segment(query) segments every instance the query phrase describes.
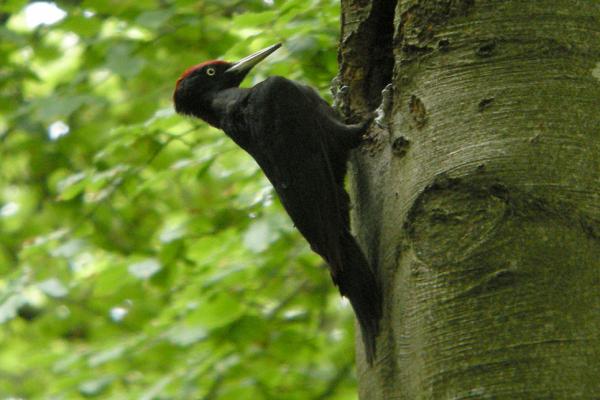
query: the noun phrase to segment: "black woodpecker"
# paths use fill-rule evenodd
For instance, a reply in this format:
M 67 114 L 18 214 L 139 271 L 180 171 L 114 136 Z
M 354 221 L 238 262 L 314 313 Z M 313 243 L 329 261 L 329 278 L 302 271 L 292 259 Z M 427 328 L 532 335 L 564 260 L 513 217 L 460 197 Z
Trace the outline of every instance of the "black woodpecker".
M 297 228 L 309 243 L 312 249 L 324 259 L 329 266 L 332 278 L 343 296 L 348 297 L 360 324 L 367 360 L 371 363 L 375 355 L 375 342 L 382 313 L 382 301 L 380 288 L 367 260 L 350 231 L 349 210 L 349 197 L 344 188 L 344 178 L 350 150 L 359 145 L 370 121 L 354 125 L 347 125 L 340 121 L 334 110 L 312 88 L 278 76 L 270 77 L 251 88 L 239 88 L 240 83 L 253 67 L 279 48 L 282 44 L 276 44 L 233 63 L 217 60 L 208 61 L 187 69 L 177 81 L 173 97 L 176 111 L 181 114 L 194 116 L 223 131 L 237 144 L 254 158 L 274 187 L 285 209 Z

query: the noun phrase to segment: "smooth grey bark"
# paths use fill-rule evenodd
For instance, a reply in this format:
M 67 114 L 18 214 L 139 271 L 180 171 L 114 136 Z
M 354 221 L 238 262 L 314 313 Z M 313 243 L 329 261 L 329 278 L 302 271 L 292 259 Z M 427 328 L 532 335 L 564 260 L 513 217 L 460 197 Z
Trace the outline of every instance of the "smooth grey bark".
M 380 90 L 391 81 L 395 89 L 388 129 L 373 128 L 374 140 L 353 155 L 350 177 L 354 231 L 383 284 L 385 309 L 376 362 L 372 367 L 365 362 L 361 345 L 357 346 L 360 399 L 467 399 L 600 398 L 600 0 L 479 1 L 471 0 L 342 0 L 342 27 L 339 83 L 348 87 L 340 107 L 349 119 L 362 119 L 380 103 Z

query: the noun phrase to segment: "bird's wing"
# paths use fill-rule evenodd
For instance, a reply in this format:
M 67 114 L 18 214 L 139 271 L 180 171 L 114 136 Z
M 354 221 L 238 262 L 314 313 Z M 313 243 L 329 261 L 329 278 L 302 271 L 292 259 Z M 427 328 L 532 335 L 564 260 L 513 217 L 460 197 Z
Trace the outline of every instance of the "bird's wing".
M 259 164 L 276 189 L 283 205 L 296 226 L 309 242 L 312 248 L 329 262 L 334 276 L 337 268 L 341 268 L 341 260 L 339 250 L 340 235 L 348 228 L 348 198 L 343 188 L 343 180 L 335 178 L 334 170 L 337 163 L 347 161 L 334 159 L 331 150 L 332 132 L 328 132 L 327 116 L 320 110 L 323 100 L 312 90 L 281 77 L 273 77 L 253 87 L 245 114 L 253 144 L 249 151 Z

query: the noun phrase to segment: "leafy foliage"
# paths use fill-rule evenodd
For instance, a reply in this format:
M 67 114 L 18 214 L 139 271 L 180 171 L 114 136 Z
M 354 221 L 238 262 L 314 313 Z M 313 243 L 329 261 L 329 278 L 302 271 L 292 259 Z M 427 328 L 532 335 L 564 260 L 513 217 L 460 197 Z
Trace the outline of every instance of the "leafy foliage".
M 56 2 L 65 15 L 56 22 L 36 25 L 31 22 L 34 6 L 25 0 L 9 0 L 0 4 L 0 319 L 0 394 L 19 398 L 252 399 L 345 399 L 354 397 L 352 321 L 321 263 L 294 229 L 254 162 L 220 133 L 199 122 L 174 115 L 170 99 L 175 80 L 184 68 L 210 58 L 236 59 L 280 40 L 285 46 L 248 77 L 246 85 L 275 73 L 310 83 L 326 95 L 329 80 L 335 75 L 339 8 L 336 0 L 246 1 L 218 0 L 92 0 Z M 53 3 L 47 3 L 40 13 L 48 19 Z

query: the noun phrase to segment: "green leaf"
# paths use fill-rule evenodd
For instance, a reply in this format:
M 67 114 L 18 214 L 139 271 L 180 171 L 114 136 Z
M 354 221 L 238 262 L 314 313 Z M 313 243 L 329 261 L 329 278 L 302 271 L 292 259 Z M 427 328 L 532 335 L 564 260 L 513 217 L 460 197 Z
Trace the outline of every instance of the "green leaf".
M 138 74 L 141 70 L 145 63 L 143 59 L 132 55 L 132 48 L 130 44 L 120 43 L 110 48 L 107 59 L 107 63 L 106 66 L 115 73 L 125 78 L 131 78 Z
M 240 301 L 229 294 L 224 293 L 220 293 L 212 299 L 199 305 L 197 309 L 187 317 L 187 322 L 209 329 L 220 327 L 228 324 L 239 318 L 244 313 L 244 308 Z
M 68 290 L 61 281 L 56 278 L 51 278 L 37 284 L 39 289 L 50 297 L 59 298 L 65 297 L 68 293 Z
M 125 350 L 125 345 L 119 345 L 100 352 L 95 353 L 88 358 L 88 365 L 93 368 L 97 367 L 110 361 L 116 360 L 122 356 Z
M 4 323 L 9 320 L 15 318 L 20 307 L 27 303 L 25 297 L 18 295 L 12 295 L 2 300 L 0 304 L 0 324 Z
M 174 14 L 174 10 L 165 9 L 161 10 L 146 11 L 142 13 L 136 18 L 135 22 L 145 27 L 150 29 L 155 30 L 159 28 L 167 22 Z
M 63 179 L 59 181 L 57 185 L 57 189 L 59 193 L 58 199 L 64 201 L 70 200 L 81 193 L 82 193 L 85 188 L 87 175 L 85 172 L 78 172 Z
M 267 221 L 263 220 L 259 220 L 252 223 L 246 232 L 244 236 L 244 245 L 252 251 L 257 252 L 261 252 L 267 249 L 269 244 L 273 239 L 273 233 Z
M 7 0 L 4 2 L 0 3 L 0 10 L 4 12 L 11 13 L 15 13 L 25 6 L 28 2 L 28 0 Z
M 275 242 L 280 237 L 283 227 L 288 223 L 277 215 L 273 215 L 268 217 L 257 220 L 252 223 L 244 235 L 244 245 L 250 250 L 257 253 L 265 251 L 271 243 Z
M 172 382 L 175 377 L 171 375 L 166 375 L 153 384 L 148 390 L 143 392 L 139 400 L 153 400 L 160 399 L 160 393 L 162 393 L 166 386 Z
M 93 17 L 87 17 L 83 15 L 71 15 L 73 14 L 67 16 L 59 25 L 62 30 L 73 32 L 80 36 L 85 37 L 92 37 L 97 34 L 98 34 L 102 26 L 101 19 Z
M 54 96 L 41 99 L 36 101 L 33 105 L 35 112 L 35 117 L 40 120 L 47 122 L 53 122 L 57 120 L 68 120 L 69 116 L 89 101 L 91 101 L 90 97 L 85 95 L 61 96 L 54 95 Z
M 189 346 L 193 344 L 206 338 L 207 336 L 207 332 L 205 328 L 200 326 L 193 326 L 177 325 L 179 326 L 172 327 L 166 335 L 166 338 L 172 343 L 176 345 L 184 347 Z
M 128 269 L 129 273 L 137 278 L 142 279 L 148 279 L 162 269 L 162 265 L 158 260 L 153 258 L 150 258 L 145 260 L 128 265 Z
M 115 379 L 112 377 L 102 377 L 100 378 L 86 381 L 82 382 L 79 386 L 79 391 L 83 396 L 90 397 L 94 397 L 99 395 L 103 393 L 113 381 Z
M 244 13 L 235 15 L 232 20 L 232 25 L 238 29 L 242 28 L 255 27 L 274 22 L 277 18 L 277 13 L 274 11 L 266 11 L 258 13 Z

